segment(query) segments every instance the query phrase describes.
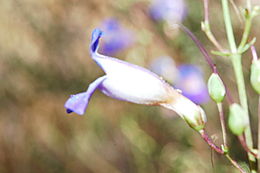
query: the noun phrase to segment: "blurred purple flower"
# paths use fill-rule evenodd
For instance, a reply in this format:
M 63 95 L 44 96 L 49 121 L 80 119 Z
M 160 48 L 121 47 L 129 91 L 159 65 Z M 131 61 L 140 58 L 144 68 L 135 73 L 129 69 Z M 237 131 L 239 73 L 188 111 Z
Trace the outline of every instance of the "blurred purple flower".
M 173 84 L 177 77 L 178 73 L 177 68 L 175 62 L 172 57 L 166 56 L 162 56 L 157 58 L 151 62 L 150 67 L 151 71 L 152 71 L 160 76 L 161 76 L 165 79 L 172 84 Z
M 178 67 L 178 71 L 179 75 L 178 74 L 178 79 L 175 84 L 175 87 L 181 90 L 182 90 L 182 94 L 190 99 L 194 102 L 198 104 L 206 103 L 209 99 L 209 97 L 207 87 L 202 74 L 201 70 L 197 67 L 193 65 L 182 65 Z
M 151 16 L 153 20 L 158 21 L 165 21 L 169 23 L 179 23 L 183 21 L 187 14 L 187 8 L 184 0 L 153 0 L 153 3 L 151 4 L 149 12 L 150 12 L 150 16 Z
M 120 51 L 121 51 L 127 48 L 132 44 L 134 40 L 133 37 L 133 33 L 129 30 L 126 29 L 121 26 L 119 22 L 115 19 L 108 19 L 104 21 L 101 27 L 105 34 L 104 35 L 103 43 L 102 44 L 100 48 L 101 53 L 103 53 L 109 55 L 114 55 Z

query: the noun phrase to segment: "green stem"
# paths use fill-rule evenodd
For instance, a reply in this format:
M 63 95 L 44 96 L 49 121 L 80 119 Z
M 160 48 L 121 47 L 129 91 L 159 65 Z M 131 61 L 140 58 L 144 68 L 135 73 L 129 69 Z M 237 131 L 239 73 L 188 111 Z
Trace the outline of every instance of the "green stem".
M 226 131 L 225 120 L 224 116 L 223 107 L 222 103 L 217 103 L 218 110 L 219 112 L 220 120 L 222 131 L 223 139 L 223 143 L 226 150 L 227 148 L 227 138 Z
M 237 49 L 236 46 L 235 37 L 234 39 L 233 29 L 232 25 L 231 20 L 229 9 L 228 0 L 222 0 L 223 15 L 226 29 L 228 40 L 231 50 L 232 53 L 236 53 Z
M 240 54 L 233 54 L 231 57 L 232 62 L 235 73 L 237 84 L 239 96 L 240 102 L 245 111 L 247 115 L 248 126 L 245 130 L 245 135 L 246 143 L 250 149 L 253 149 L 253 143 L 252 139 L 250 123 L 248 109 L 247 98 L 245 86 L 243 73 L 242 69 L 241 56 Z M 257 172 L 254 170 L 256 166 L 256 160 L 254 156 L 252 154 L 248 153 L 248 154 L 250 165 L 252 169 L 252 173 Z
M 211 138 L 208 136 L 207 132 L 203 129 L 200 131 L 199 132 L 201 136 L 205 141 L 212 149 L 218 153 L 226 156 L 233 166 L 237 168 L 241 173 L 246 173 L 246 171 L 242 169 L 242 168 L 236 161 L 231 158 L 228 152 L 229 151 L 225 151 L 221 148 L 215 145 Z
M 251 12 L 252 5 L 251 4 L 251 0 L 247 0 L 247 7 Z
M 204 8 L 204 22 L 202 22 L 202 29 L 205 33 L 209 39 L 216 47 L 219 51 L 224 52 L 224 50 L 220 44 L 218 42 L 212 32 L 210 27 L 209 20 L 209 3 L 208 1 L 210 0 L 203 0 Z
M 246 173 L 246 171 L 244 171 L 240 165 L 234 160 L 230 157 L 231 156 L 227 154 L 225 155 L 228 159 L 234 166 L 235 167 L 242 173 Z
M 202 29 L 205 33 L 208 38 L 219 51 L 224 52 L 226 51 L 222 48 L 222 47 L 218 42 L 212 32 L 210 28 L 209 21 L 207 21 L 205 20 L 203 24 L 204 26 L 203 25 Z
M 252 24 L 252 17 L 250 15 L 252 14 L 245 14 L 247 15 L 246 20 L 245 26 L 241 42 L 238 48 L 238 50 L 241 50 L 246 44 L 248 39 Z
M 260 158 L 260 97 L 259 95 L 258 106 L 258 149 L 257 147 L 258 151 L 258 158 Z M 260 161 L 258 161 L 258 170 L 260 170 Z
M 246 112 L 247 116 L 248 126 L 245 130 L 245 136 L 246 142 L 249 148 L 252 149 L 253 147 L 253 143 L 252 139 L 250 123 L 249 119 L 248 108 L 246 92 L 242 67 L 241 58 L 241 54 L 238 54 L 232 26 L 229 8 L 228 0 L 221 0 L 222 2 L 223 13 L 226 31 L 229 44 L 232 54 L 230 57 L 232 62 L 235 73 L 237 84 L 240 102 L 242 106 Z M 249 161 L 251 169 L 251 173 L 256 173 L 256 160 L 252 154 L 248 153 Z

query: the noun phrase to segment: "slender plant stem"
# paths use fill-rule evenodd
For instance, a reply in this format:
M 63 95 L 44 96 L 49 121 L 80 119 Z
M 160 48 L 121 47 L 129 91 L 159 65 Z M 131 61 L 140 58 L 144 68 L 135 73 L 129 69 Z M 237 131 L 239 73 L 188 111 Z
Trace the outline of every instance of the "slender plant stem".
M 251 0 L 247 0 L 247 8 L 251 11 L 252 6 L 251 3 L 252 5 Z
M 248 126 L 245 130 L 245 137 L 247 146 L 250 148 L 250 151 L 253 147 L 253 143 L 251 131 L 249 116 L 248 110 L 247 97 L 245 87 L 244 78 L 242 69 L 241 56 L 240 54 L 233 54 L 231 57 L 232 62 L 234 70 L 235 70 L 235 75 L 236 77 L 238 90 L 240 102 L 245 111 L 247 116 Z M 254 156 L 250 153 L 248 153 L 249 160 L 252 171 L 252 173 L 253 173 L 257 172 L 254 170 L 256 166 L 256 160 Z
M 228 159 L 234 166 L 235 167 L 242 173 L 248 173 L 244 170 L 243 170 L 241 166 L 234 160 L 230 157 L 231 156 L 227 154 L 225 155 Z
M 221 148 L 215 145 L 211 138 L 208 135 L 204 129 L 199 132 L 201 136 L 204 140 L 213 150 L 222 155 L 225 155 L 228 159 L 233 165 L 235 167 L 242 173 L 246 173 L 246 171 L 244 171 L 240 165 L 234 160 L 232 159 L 228 153 L 229 152 L 226 152 Z
M 252 61 L 257 61 L 258 60 L 258 56 L 256 50 L 254 46 L 251 46 L 252 57 L 253 57 Z
M 239 10 L 234 1 L 235 0 L 229 0 L 234 9 L 235 12 L 241 24 L 243 24 L 242 16 Z
M 260 157 L 260 97 L 259 95 L 258 104 L 258 149 L 257 147 L 258 151 L 258 160 Z M 260 170 L 260 161 L 258 161 L 258 170 Z
M 181 29 L 192 39 L 199 49 L 200 51 L 203 55 L 205 59 L 209 65 L 213 72 L 219 73 L 218 72 L 214 70 L 217 70 L 215 65 L 209 54 L 203 45 L 197 38 L 188 28 L 181 24 L 178 24 L 180 25 L 176 25 Z
M 204 8 L 204 21 L 209 21 L 209 5 L 208 0 L 203 0 Z
M 252 19 L 251 14 L 246 14 L 247 18 L 246 16 L 246 21 L 244 30 L 243 34 L 242 39 L 238 48 L 238 50 L 241 50 L 246 44 L 248 39 L 252 24 Z M 249 13 L 247 9 L 246 12 L 247 13 Z
M 210 138 L 205 130 L 202 130 L 199 132 L 201 136 L 208 145 L 214 150 L 218 153 L 220 154 L 224 154 L 224 151 L 219 147 L 215 145 L 211 138 Z
M 226 131 L 225 120 L 224 116 L 223 107 L 222 103 L 217 103 L 217 105 L 219 113 L 220 121 L 222 130 L 223 140 L 223 144 L 226 149 L 227 149 L 227 136 Z
M 204 58 L 210 67 L 213 73 L 217 73 L 220 77 L 220 75 L 215 64 L 214 63 L 211 57 L 203 45 L 197 38 L 188 28 L 183 25 L 179 24 L 174 25 L 178 27 L 183 31 L 192 39 L 199 49 L 202 54 L 203 54 Z M 227 85 L 225 85 L 227 96 L 227 98 L 228 104 L 232 104 L 233 103 L 233 99 L 231 94 L 229 90 L 226 86 Z
M 209 15 L 208 0 L 203 0 L 204 8 L 204 23 L 201 24 L 203 24 L 202 27 L 203 25 L 202 30 L 204 31 L 208 38 L 219 51 L 224 52 L 225 52 L 223 48 L 218 42 L 212 32 L 210 26 L 209 19 Z
M 229 9 L 228 0 L 222 0 L 222 4 L 224 20 L 229 44 L 232 53 L 231 58 L 231 59 L 235 73 L 237 84 L 240 102 L 242 106 L 246 112 L 248 124 L 249 124 L 247 128 L 245 130 L 245 136 L 246 142 L 249 148 L 251 149 L 253 148 L 253 144 L 251 130 L 249 118 L 248 109 L 247 99 L 245 87 L 243 72 L 242 67 L 241 56 L 242 55 L 237 53 L 237 49 L 233 31 L 230 14 Z M 249 161 L 252 173 L 256 173 L 256 160 L 254 156 L 252 154 L 248 153 Z
M 238 136 L 238 138 L 242 146 L 246 152 L 251 153 L 256 159 L 257 157 L 257 153 L 249 148 L 248 147 L 246 143 L 245 139 L 243 135 L 239 135 L 241 136 Z
M 232 24 L 229 10 L 228 0 L 222 0 L 223 15 L 226 29 L 228 40 L 230 47 L 232 53 L 236 53 L 237 50 L 236 45 L 235 39 L 234 36 Z

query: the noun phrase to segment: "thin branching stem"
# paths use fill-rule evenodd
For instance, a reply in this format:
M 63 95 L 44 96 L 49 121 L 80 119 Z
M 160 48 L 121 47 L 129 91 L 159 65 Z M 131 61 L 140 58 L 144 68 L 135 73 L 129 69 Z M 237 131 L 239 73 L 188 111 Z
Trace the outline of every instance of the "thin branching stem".
M 253 18 L 250 13 L 249 10 L 248 11 L 247 8 L 245 13 L 249 13 L 244 15 L 246 15 L 245 27 L 244 30 L 242 37 L 242 39 L 239 45 L 238 50 L 239 50 L 243 49 L 246 44 L 248 40 L 249 34 L 251 29 L 252 23 L 252 18 Z
M 222 2 L 223 14 L 226 31 L 229 44 L 231 52 L 232 53 L 230 57 L 232 62 L 235 73 L 235 75 L 237 83 L 238 90 L 240 102 L 245 111 L 246 111 L 248 126 L 245 130 L 245 137 L 247 146 L 251 149 L 253 148 L 253 143 L 249 118 L 248 107 L 247 98 L 243 73 L 242 64 L 242 60 L 241 62 L 242 55 L 237 52 L 237 48 L 234 36 L 232 24 L 230 14 L 228 0 L 221 0 Z M 250 153 L 248 153 L 249 161 L 252 173 L 256 173 L 256 160 L 254 156 Z M 241 39 L 244 40 L 245 38 Z
M 249 148 L 248 147 L 245 140 L 244 135 L 240 135 L 239 137 L 238 135 L 238 138 L 242 146 L 246 152 L 250 153 L 256 158 L 257 158 L 257 154 Z
M 242 169 L 242 168 L 236 161 L 232 159 L 228 153 L 228 151 L 226 152 L 221 148 L 215 145 L 211 138 L 210 138 L 207 133 L 204 129 L 199 132 L 201 136 L 204 140 L 213 150 L 222 155 L 225 155 L 230 162 L 231 162 L 233 166 L 237 168 L 241 173 L 246 173 L 246 171 Z
M 208 0 L 203 0 L 204 8 L 204 21 L 209 21 L 209 5 Z
M 259 160 L 260 156 L 260 96 L 257 97 L 259 97 L 258 100 L 258 149 L 257 147 L 258 151 L 257 156 L 259 157 L 257 157 Z M 258 163 L 258 170 L 260 170 L 260 160 Z
M 257 157 L 259 160 L 260 156 L 260 97 L 258 94 L 258 143 L 257 150 L 258 148 Z M 252 56 L 253 57 L 252 61 L 256 61 L 258 60 L 258 56 L 256 50 L 254 46 L 251 46 L 251 50 Z M 260 170 L 260 161 L 258 161 L 258 170 Z
M 174 25 L 177 26 L 181 28 L 182 30 L 183 31 L 192 39 L 199 49 L 200 51 L 203 55 L 206 61 L 210 67 L 213 73 L 215 73 L 219 75 L 220 76 L 219 72 L 218 72 L 217 68 L 209 54 L 203 45 L 197 38 L 188 28 L 183 25 L 179 24 Z M 224 83 L 226 90 L 227 96 L 227 100 L 229 104 L 232 104 L 234 102 L 230 92 L 228 88 L 227 88 L 225 84 Z
M 254 46 L 251 46 L 251 49 L 253 60 L 254 61 L 258 60 L 258 56 L 256 50 Z
M 202 30 L 204 31 L 208 38 L 219 51 L 224 52 L 225 52 L 223 48 L 216 39 L 211 30 L 209 20 L 209 4 L 208 0 L 203 0 L 204 8 L 204 23 L 202 23 L 203 25 Z
M 226 129 L 225 120 L 224 116 L 223 107 L 222 103 L 217 103 L 218 110 L 219 114 L 220 121 L 222 130 L 223 142 L 224 147 L 227 148 L 227 136 Z
M 242 173 L 248 173 L 244 170 L 243 169 L 235 160 L 234 160 L 230 157 L 231 156 L 227 154 L 225 155 L 228 159 L 233 165 L 235 167 Z
M 242 16 L 237 6 L 234 1 L 235 0 L 229 0 L 232 6 L 233 7 L 236 14 L 241 24 L 243 24 Z
M 252 7 L 252 3 L 251 0 L 247 0 L 247 7 L 251 12 Z
M 201 136 L 204 140 L 212 149 L 218 153 L 223 155 L 224 153 L 224 151 L 219 147 L 215 145 L 211 138 L 210 138 L 205 130 L 202 130 L 199 132 Z

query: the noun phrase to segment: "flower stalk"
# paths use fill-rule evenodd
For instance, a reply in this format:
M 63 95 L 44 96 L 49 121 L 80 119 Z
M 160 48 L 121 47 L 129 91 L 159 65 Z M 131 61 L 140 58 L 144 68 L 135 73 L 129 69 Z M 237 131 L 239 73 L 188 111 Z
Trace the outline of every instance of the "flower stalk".
M 253 150 L 249 149 L 246 143 L 245 139 L 243 135 L 239 135 L 241 136 L 238 136 L 238 138 L 240 142 L 240 143 L 246 152 L 251 153 L 256 159 L 258 156 L 257 152 L 256 152 Z
M 209 18 L 209 4 L 208 0 L 203 0 L 204 8 L 204 20 L 201 24 L 201 27 L 203 31 L 204 31 L 206 35 L 213 44 L 219 51 L 224 52 L 224 51 L 223 47 L 219 44 L 212 32 L 210 27 Z
M 223 12 L 224 19 L 227 36 L 231 52 L 231 56 L 230 56 L 235 73 L 240 101 L 242 106 L 246 112 L 248 124 L 248 126 L 245 130 L 245 135 L 246 143 L 250 149 L 254 146 L 253 145 L 251 130 L 249 118 L 248 109 L 247 99 L 245 87 L 244 79 L 241 60 L 242 56 L 240 53 L 238 53 L 234 36 L 231 20 L 229 9 L 228 0 L 222 0 L 222 4 Z M 254 156 L 250 153 L 248 153 L 249 160 L 252 171 L 252 173 L 256 172 L 255 166 L 256 168 L 256 160 Z M 250 28 L 248 28 L 244 30 L 246 30 L 246 34 L 242 40 L 244 42 L 243 40 L 247 40 L 248 35 L 247 32 L 249 32 Z
M 221 126 L 223 139 L 223 144 L 225 148 L 228 148 L 227 143 L 227 137 L 226 128 L 224 115 L 222 102 L 218 103 L 217 102 L 217 106 L 219 114 Z
M 219 72 L 218 71 L 217 67 L 214 63 L 211 57 L 203 45 L 197 38 L 188 28 L 183 25 L 179 24 L 180 25 L 176 25 L 181 29 L 192 39 L 199 49 L 202 54 L 203 54 L 204 58 L 210 67 L 213 73 L 215 73 L 219 75 L 220 76 Z M 224 83 L 224 85 L 226 90 L 227 100 L 229 104 L 232 104 L 234 102 L 231 94 L 229 90 L 226 86 Z
M 200 134 L 203 139 L 212 149 L 218 153 L 223 155 L 224 153 L 224 151 L 222 150 L 223 149 L 215 145 L 211 138 L 208 136 L 207 132 L 203 129 L 199 131 Z
M 235 167 L 242 173 L 248 173 L 244 170 L 243 169 L 235 160 L 234 160 L 229 156 L 231 155 L 226 154 L 228 155 L 225 155 L 227 158 L 234 166 Z
M 258 100 L 258 147 L 257 150 L 258 148 L 257 157 L 259 160 L 260 156 L 260 96 L 257 97 L 259 97 Z M 258 169 L 260 169 L 260 162 L 258 162 Z
M 245 169 L 244 171 L 243 169 L 236 161 L 231 158 L 229 154 L 227 149 L 225 147 L 224 149 L 219 147 L 215 145 L 211 138 L 208 136 L 207 132 L 203 129 L 199 131 L 199 132 L 201 136 L 204 140 L 213 150 L 222 155 L 225 155 L 230 162 L 231 162 L 233 166 L 237 168 L 241 173 L 246 173 Z
M 252 21 L 253 17 L 251 13 L 248 9 L 245 9 L 244 15 L 246 20 L 245 21 L 245 26 L 244 31 L 242 37 L 242 39 L 239 46 L 238 45 L 238 50 L 240 50 L 244 48 L 246 44 L 247 43 L 251 28 L 252 24 Z
M 259 67 L 258 65 L 259 61 L 258 56 L 256 50 L 254 46 L 251 46 L 251 51 L 253 59 L 252 60 L 251 71 L 251 75 L 250 80 L 251 78 L 251 83 L 253 87 L 258 94 L 258 143 L 257 150 L 258 148 L 257 157 L 259 160 L 260 156 L 260 103 L 259 86 L 259 72 L 257 67 Z M 260 162 L 258 162 L 258 169 L 260 169 Z

